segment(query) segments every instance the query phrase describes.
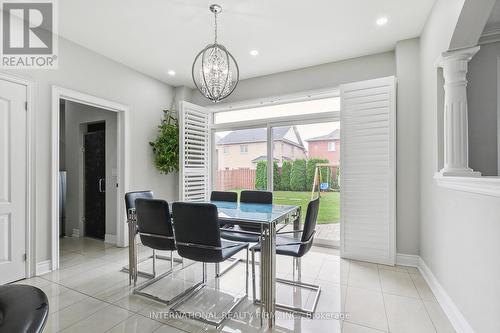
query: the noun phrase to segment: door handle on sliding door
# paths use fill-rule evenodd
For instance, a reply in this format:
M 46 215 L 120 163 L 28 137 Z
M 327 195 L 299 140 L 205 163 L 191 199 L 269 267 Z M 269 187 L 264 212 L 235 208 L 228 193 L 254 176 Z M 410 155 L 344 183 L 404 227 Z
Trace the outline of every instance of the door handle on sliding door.
M 104 193 L 105 191 L 105 189 L 103 189 L 102 183 L 104 180 L 104 178 L 99 178 L 98 183 L 98 188 L 100 193 Z

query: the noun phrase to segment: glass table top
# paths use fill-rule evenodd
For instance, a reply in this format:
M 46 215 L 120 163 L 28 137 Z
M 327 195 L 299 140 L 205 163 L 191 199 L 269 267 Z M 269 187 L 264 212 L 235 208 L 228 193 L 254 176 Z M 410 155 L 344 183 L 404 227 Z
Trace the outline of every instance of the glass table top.
M 237 203 L 217 201 L 210 201 L 210 203 L 216 205 L 218 209 L 219 219 L 223 220 L 225 219 L 229 220 L 246 221 L 260 223 L 270 223 L 280 218 L 297 210 L 299 206 L 287 205 L 264 204 L 244 203 Z

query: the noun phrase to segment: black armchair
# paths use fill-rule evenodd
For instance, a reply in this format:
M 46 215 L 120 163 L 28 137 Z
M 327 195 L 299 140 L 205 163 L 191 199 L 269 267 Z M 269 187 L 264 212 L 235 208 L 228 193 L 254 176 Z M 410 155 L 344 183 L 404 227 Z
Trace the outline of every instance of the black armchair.
M 203 266 L 203 277 L 201 282 L 192 287 L 192 293 L 172 306 L 170 311 L 219 327 L 222 323 L 231 313 L 248 295 L 248 281 L 249 265 L 248 261 L 249 247 L 249 243 L 239 243 L 222 240 L 221 238 L 217 207 L 212 204 L 176 202 L 172 205 L 175 231 L 175 237 L 178 254 L 182 257 L 198 262 L 202 262 Z M 237 253 L 246 249 L 246 290 L 245 295 L 235 298 L 230 308 L 220 320 L 215 320 L 201 317 L 191 313 L 184 313 L 177 309 L 190 297 L 206 286 L 207 278 L 207 274 L 206 263 L 221 263 Z
M 319 197 L 313 201 L 309 202 L 303 229 L 298 231 L 279 232 L 276 241 L 276 254 L 279 255 L 289 256 L 293 258 L 294 270 L 297 268 L 300 274 L 300 258 L 307 254 L 312 246 L 314 238 L 316 224 L 319 210 Z M 285 279 L 277 278 L 277 282 L 315 291 L 315 296 L 311 310 L 282 304 L 276 304 L 277 309 L 308 316 L 312 316 L 315 311 L 321 290 L 320 286 L 297 281 L 293 281 Z M 252 254 L 252 275 L 253 297 L 256 303 L 261 302 L 256 298 L 255 273 L 255 252 L 261 251 L 261 246 L 258 244 L 251 248 Z M 300 237 L 280 236 L 286 234 L 292 234 L 296 235 L 300 233 Z

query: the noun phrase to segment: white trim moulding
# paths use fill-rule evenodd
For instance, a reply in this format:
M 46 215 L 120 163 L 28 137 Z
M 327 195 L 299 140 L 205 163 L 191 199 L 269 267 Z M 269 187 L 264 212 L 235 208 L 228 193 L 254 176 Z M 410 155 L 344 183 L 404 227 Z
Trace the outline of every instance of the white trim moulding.
M 483 33 L 480 37 L 478 44 L 481 45 L 499 42 L 500 40 L 500 27 L 494 27 L 496 28 L 483 32 Z
M 468 322 L 459 309 L 445 290 L 421 257 L 417 255 L 399 254 L 398 252 L 397 257 L 397 264 L 403 266 L 416 267 L 424 278 L 442 309 L 457 333 L 474 333 L 473 329 Z
M 36 276 L 38 276 L 43 275 L 52 271 L 52 261 L 50 260 L 44 260 L 46 261 L 42 261 L 36 264 Z
M 457 333 L 474 333 L 473 329 L 468 322 L 459 309 L 450 297 L 429 268 L 423 260 L 423 259 L 419 257 L 419 263 L 418 268 L 420 272 L 435 296 L 439 304 L 455 329 Z
M 488 177 L 484 176 L 480 177 L 459 177 L 443 176 L 439 173 L 436 173 L 434 177 L 436 181 L 437 185 L 445 188 L 455 190 L 496 197 L 500 197 L 500 177 Z

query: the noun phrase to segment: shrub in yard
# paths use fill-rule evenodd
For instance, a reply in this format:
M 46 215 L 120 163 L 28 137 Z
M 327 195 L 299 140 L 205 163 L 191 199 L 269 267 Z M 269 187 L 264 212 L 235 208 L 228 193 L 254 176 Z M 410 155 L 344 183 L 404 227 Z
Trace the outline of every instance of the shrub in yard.
M 291 175 L 292 163 L 288 161 L 283 161 L 281 173 L 281 175 L 280 190 L 285 191 L 289 191 L 290 189 L 290 181 Z
M 306 185 L 306 160 L 302 159 L 298 159 L 294 161 L 293 162 L 291 171 L 290 184 L 290 189 L 293 191 L 305 191 L 307 190 Z
M 332 173 L 332 179 L 330 187 L 334 190 L 337 191 L 341 190 L 340 189 L 340 182 L 339 184 L 340 178 L 340 168 L 337 166 L 334 173 Z
M 306 189 L 311 190 L 313 185 L 316 166 L 319 163 L 328 163 L 330 162 L 326 159 L 322 159 L 314 158 L 313 159 L 309 159 L 307 162 L 306 179 Z M 326 167 L 320 169 L 321 178 L 320 182 L 328 182 L 328 173 L 330 172 Z
M 255 188 L 259 190 L 266 190 L 267 188 L 267 162 L 265 161 L 259 161 L 257 165 L 255 183 Z
M 282 190 L 281 187 L 281 175 L 279 167 L 277 162 L 275 160 L 273 163 L 273 186 L 274 190 Z

